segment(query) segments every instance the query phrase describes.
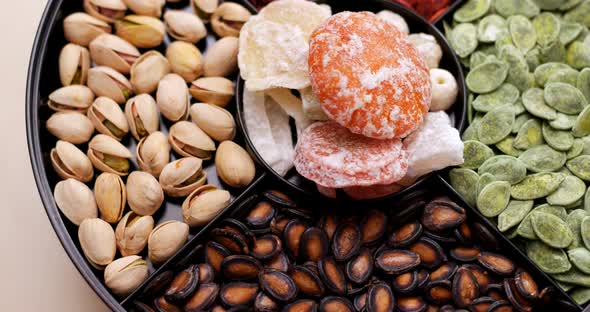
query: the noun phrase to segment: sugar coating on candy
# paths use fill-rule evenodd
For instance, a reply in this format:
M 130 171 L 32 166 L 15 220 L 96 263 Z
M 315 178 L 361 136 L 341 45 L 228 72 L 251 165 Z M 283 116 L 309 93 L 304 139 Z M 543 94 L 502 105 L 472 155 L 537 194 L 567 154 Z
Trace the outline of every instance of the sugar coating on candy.
M 456 80 L 452 74 L 446 70 L 442 69 L 434 68 L 430 70 L 432 89 L 432 101 L 430 107 L 430 111 L 440 111 L 449 109 L 455 102 L 458 94 L 458 86 Z
M 440 46 L 437 42 L 434 36 L 428 34 L 422 33 L 415 34 L 410 34 L 407 39 L 418 51 L 426 63 L 429 68 L 438 68 L 442 57 L 442 50 Z
M 416 49 L 404 39 L 404 35 L 394 26 L 377 18 L 375 14 L 368 12 L 343 12 L 333 16 L 320 25 L 312 34 L 310 42 L 309 65 L 311 85 L 324 111 L 330 118 L 352 131 L 372 138 L 385 139 L 406 136 L 420 126 L 429 108 L 431 97 L 430 78 L 428 68 Z
M 402 178 L 406 173 L 408 162 L 408 158 L 400 139 L 393 139 L 379 140 L 352 133 L 345 128 L 332 121 L 317 122 L 308 127 L 299 138 L 296 147 L 294 165 L 298 172 L 307 179 L 311 180 L 324 187 L 339 188 L 351 186 L 363 186 L 379 184 L 391 184 Z
M 322 109 L 319 101 L 312 88 L 310 87 L 303 89 L 299 90 L 301 98 L 303 105 L 303 110 L 305 117 L 311 120 L 328 120 L 328 118 Z
M 382 10 L 376 14 L 379 18 L 391 24 L 396 27 L 399 31 L 405 34 L 409 34 L 409 27 L 407 23 L 404 18 L 400 15 L 396 13 L 389 10 Z

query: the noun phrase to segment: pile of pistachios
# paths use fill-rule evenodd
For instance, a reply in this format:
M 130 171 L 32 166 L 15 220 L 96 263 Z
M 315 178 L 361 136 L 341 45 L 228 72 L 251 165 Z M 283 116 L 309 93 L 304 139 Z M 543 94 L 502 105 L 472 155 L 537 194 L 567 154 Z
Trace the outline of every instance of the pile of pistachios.
M 255 165 L 248 153 L 233 141 L 236 131 L 235 119 L 225 108 L 234 98 L 234 83 L 227 77 L 237 72 L 238 37 L 240 29 L 251 15 L 247 9 L 236 3 L 213 0 L 196 0 L 185 11 L 165 9 L 165 0 L 84 0 L 84 12 L 77 12 L 65 17 L 63 24 L 65 38 L 70 42 L 62 48 L 59 58 L 59 74 L 62 87 L 50 94 L 46 105 L 55 112 L 46 121 L 46 129 L 59 140 L 50 153 L 51 164 L 62 181 L 55 186 L 54 195 L 57 205 L 67 219 L 79 227 L 78 233 L 80 245 L 89 263 L 97 269 L 104 270 L 105 284 L 117 295 L 123 296 L 130 293 L 148 277 L 148 265 L 140 255 L 147 248 L 147 256 L 153 264 L 163 263 L 184 245 L 189 235 L 189 227 L 203 226 L 230 204 L 230 193 L 207 183 L 207 174 L 203 169 L 204 162 L 214 159 L 218 177 L 229 187 L 238 189 L 248 186 L 255 177 Z M 167 198 L 185 198 L 182 207 L 183 221 L 170 220 L 157 225 L 152 216 L 162 207 Z M 204 56 L 196 45 L 207 37 L 210 28 L 217 39 L 207 50 Z M 163 56 L 157 49 L 167 51 Z

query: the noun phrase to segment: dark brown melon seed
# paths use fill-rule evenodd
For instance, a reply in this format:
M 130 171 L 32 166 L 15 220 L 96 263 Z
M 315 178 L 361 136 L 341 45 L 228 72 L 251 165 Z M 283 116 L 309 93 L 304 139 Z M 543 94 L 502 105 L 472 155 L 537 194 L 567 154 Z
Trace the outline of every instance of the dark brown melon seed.
M 413 251 L 405 250 L 385 249 L 376 255 L 375 264 L 381 270 L 388 274 L 400 274 L 411 270 L 418 266 L 421 262 L 419 254 Z
M 220 244 L 226 248 L 234 254 L 249 254 L 249 249 L 246 241 L 247 239 L 245 235 L 235 230 L 227 229 L 218 228 L 211 230 L 210 235 L 211 239 L 216 242 Z
M 270 225 L 271 232 L 276 235 L 282 235 L 286 226 L 291 220 L 291 218 L 287 216 L 283 215 L 276 214 L 274 218 L 271 220 Z
M 439 306 L 428 303 L 426 306 L 425 312 L 439 312 L 440 308 Z
M 463 267 L 471 271 L 471 272 L 476 279 L 478 284 L 480 287 L 480 293 L 486 293 L 489 286 L 492 281 L 488 271 L 485 270 L 480 266 L 476 264 L 466 264 L 461 266 Z
M 459 241 L 464 244 L 470 244 L 474 241 L 473 240 L 471 229 L 467 222 L 463 222 L 462 224 L 457 227 L 458 228 L 454 230 L 454 234 L 458 241 Z
M 339 221 L 337 217 L 333 215 L 324 215 L 320 220 L 318 226 L 323 229 L 327 236 L 328 236 L 328 240 L 331 241 L 333 237 L 333 235 L 337 228 L 340 222 Z
M 441 264 L 438 268 L 430 273 L 430 280 L 432 281 L 445 280 L 451 280 L 456 271 L 457 271 L 458 267 L 454 262 L 448 262 Z
M 481 252 L 477 259 L 480 264 L 487 269 L 497 274 L 504 276 L 508 276 L 513 274 L 516 268 L 513 262 L 507 258 L 501 255 L 493 253 L 487 252 Z
M 485 290 L 486 297 L 487 296 L 492 298 L 495 300 L 507 300 L 504 289 L 502 284 L 489 284 Z
M 199 276 L 199 282 L 202 283 L 209 283 L 214 281 L 215 274 L 214 270 L 212 266 L 206 263 L 202 263 L 197 265 L 198 266 Z
M 282 312 L 316 312 L 318 308 L 318 306 L 316 302 L 312 300 L 306 299 L 300 299 L 286 306 L 282 309 Z
M 370 277 L 373 271 L 373 258 L 369 249 L 363 247 L 357 256 L 349 260 L 345 267 L 346 277 L 351 281 L 355 283 L 360 284 L 365 283 Z
M 462 267 L 458 269 L 453 279 L 453 299 L 455 303 L 458 307 L 464 308 L 469 306 L 475 299 L 479 297 L 480 289 L 476 279 L 470 270 Z
M 309 210 L 303 209 L 299 207 L 300 208 L 294 209 L 283 209 L 282 212 L 287 215 L 289 215 L 294 218 L 298 218 L 302 219 L 306 221 L 312 222 L 314 221 L 313 216 L 314 218 L 313 213 Z
M 479 242 L 481 246 L 483 246 L 485 250 L 496 250 L 500 249 L 500 244 L 497 239 L 495 235 L 485 226 L 480 223 L 476 222 L 471 226 L 472 234 L 475 239 Z
M 367 298 L 367 294 L 366 292 L 355 296 L 355 297 L 353 301 L 354 309 L 355 307 L 356 311 L 364 311 L 364 309 L 366 305 Z
M 262 312 L 273 312 L 278 311 L 279 306 L 277 302 L 263 292 L 259 292 L 255 299 L 254 304 L 255 311 Z
M 451 232 L 436 232 L 425 230 L 423 232 L 424 236 L 425 236 L 435 241 L 440 243 L 453 244 L 457 243 L 457 239 L 453 236 Z
M 183 257 L 176 263 L 175 267 L 180 268 L 185 268 L 194 263 L 198 262 L 199 260 L 198 258 L 202 255 L 203 251 L 203 246 L 202 244 L 198 244 L 197 246 L 193 248 Z
M 157 295 L 165 288 L 171 283 L 174 278 L 174 273 L 171 271 L 164 271 L 158 275 L 147 284 L 142 292 L 141 297 L 148 298 L 153 297 Z
M 358 285 L 350 282 L 347 282 L 347 295 L 352 296 L 364 292 L 368 289 L 369 286 L 373 284 L 373 281 L 370 281 L 366 284 L 362 284 Z M 375 277 L 372 277 L 372 279 L 375 279 Z
M 532 304 L 524 297 L 520 293 L 517 289 L 513 278 L 505 278 L 503 284 L 505 292 L 509 302 L 519 311 L 528 312 L 533 311 Z
M 319 228 L 315 227 L 309 227 L 303 234 L 301 238 L 299 249 L 302 259 L 306 261 L 317 261 L 321 259 L 326 256 L 329 252 L 329 241 L 327 236 L 323 230 Z
M 300 241 L 303 234 L 307 228 L 307 225 L 299 219 L 293 219 L 286 225 L 283 234 L 283 239 L 286 248 L 290 255 L 294 258 L 298 258 L 299 252 Z
M 269 202 L 265 201 L 261 201 L 252 209 L 246 217 L 246 221 L 249 226 L 253 228 L 264 228 L 268 226 L 273 218 L 275 214 L 275 210 L 273 206 Z
M 413 297 L 403 297 L 397 298 L 397 311 L 402 312 L 421 312 L 426 310 L 426 304 L 422 298 L 417 296 Z
M 530 300 L 536 300 L 539 295 L 539 290 L 537 285 L 535 281 L 531 275 L 526 271 L 522 269 L 518 269 L 515 275 L 514 281 L 515 281 L 516 288 L 523 297 Z
M 222 221 L 223 228 L 227 230 L 232 230 L 239 234 L 240 234 L 244 237 L 247 244 L 249 246 L 254 242 L 255 236 L 248 226 L 247 226 L 242 222 L 236 219 L 232 218 L 227 218 Z
M 199 283 L 199 267 L 196 265 L 192 265 L 177 274 L 166 291 L 164 295 L 167 301 L 174 302 L 179 302 L 184 300 L 195 292 Z
M 487 312 L 511 312 L 515 311 L 511 304 L 507 301 L 501 300 L 502 301 L 497 301 L 491 304 L 488 308 Z
M 370 312 L 382 312 L 393 311 L 395 304 L 395 299 L 391 289 L 387 284 L 381 282 L 372 285 L 368 290 L 365 311 Z
M 133 301 L 133 307 L 132 311 L 139 312 L 156 312 L 151 307 L 144 303 L 137 301 Z
M 291 266 L 291 263 L 288 256 L 283 252 L 280 252 L 274 257 L 266 262 L 267 267 L 273 269 L 284 272 L 288 272 Z
M 418 281 L 417 288 L 420 289 L 424 289 L 427 284 L 431 281 L 429 272 L 423 269 L 420 269 L 418 272 Z
M 355 311 L 353 306 L 349 300 L 343 297 L 332 296 L 328 296 L 321 300 L 320 305 L 319 312 L 353 312 Z
M 279 191 L 275 190 L 272 190 L 268 191 L 264 191 L 262 195 L 272 202 L 279 205 L 281 207 L 285 207 L 294 208 L 296 207 L 296 203 L 285 194 Z
M 282 251 L 282 244 L 280 238 L 273 234 L 269 234 L 260 237 L 256 239 L 254 243 L 250 252 L 250 255 L 262 261 L 271 259 L 272 258 Z
M 262 269 L 262 264 L 258 260 L 253 257 L 245 255 L 231 255 L 223 259 L 221 266 L 221 271 L 226 278 L 230 280 L 239 281 L 245 280 L 252 279 L 256 278 Z
M 251 304 L 254 300 L 258 292 L 258 284 L 252 283 L 236 282 L 232 282 L 224 285 L 219 293 L 219 297 L 222 303 L 227 306 L 231 307 L 242 306 L 246 306 Z
M 415 222 L 407 223 L 403 225 L 393 232 L 390 236 L 388 240 L 388 244 L 392 247 L 397 248 L 405 247 L 415 242 L 419 238 L 422 233 L 422 225 L 417 221 Z
M 481 297 L 477 298 L 471 303 L 469 307 L 470 311 L 475 312 L 484 312 L 488 311 L 488 309 L 496 300 L 490 297 L 483 296 L 485 297 Z
M 452 286 L 450 281 L 446 280 L 437 281 L 431 282 L 427 285 L 425 293 L 427 300 L 433 303 L 438 304 L 444 304 L 451 301 L 453 296 L 452 291 Z
M 479 247 L 475 246 L 471 247 L 463 246 L 458 246 L 456 247 L 451 249 L 449 253 L 450 257 L 454 259 L 461 262 L 470 262 L 475 260 L 480 255 L 481 251 Z
M 366 245 L 370 245 L 378 241 L 383 236 L 386 231 L 388 218 L 384 213 L 378 210 L 373 209 L 369 210 L 361 223 L 360 227 L 361 235 L 361 242 Z
M 281 302 L 287 302 L 293 300 L 296 296 L 298 292 L 297 286 L 291 277 L 285 273 L 277 270 L 271 269 L 265 269 L 259 273 L 259 283 L 262 289 L 272 298 Z
M 419 276 L 418 271 L 410 271 L 412 272 L 407 272 L 399 275 L 394 278 L 392 282 L 392 286 L 395 291 L 405 294 L 413 292 L 417 288 L 419 281 Z
M 439 244 L 432 240 L 428 238 L 422 237 L 416 242 L 409 246 L 408 249 L 418 254 L 421 261 L 422 266 L 430 269 L 435 267 L 439 265 L 444 261 L 446 261 L 446 257 L 444 254 L 442 249 Z
M 291 278 L 292 278 L 300 292 L 309 296 L 314 297 L 319 297 L 323 296 L 325 289 L 323 284 L 319 276 L 313 271 L 304 265 L 299 266 L 294 266 L 290 273 Z
M 272 234 L 271 228 L 269 227 L 270 228 L 254 229 L 253 229 L 249 231 L 257 237 L 260 237 L 268 234 Z
M 204 283 L 206 284 L 201 284 L 199 288 L 185 304 L 183 309 L 188 312 L 195 312 L 207 310 L 213 303 L 216 299 L 218 295 L 219 291 L 219 286 L 214 283 Z
M 339 225 L 339 226 L 334 234 L 332 241 L 332 252 L 334 256 L 337 261 L 346 261 L 355 256 L 359 252 L 361 245 L 361 234 L 359 228 L 355 224 L 351 223 L 344 223 Z
M 439 312 L 455 312 L 457 311 L 454 306 L 453 306 L 449 304 L 445 305 L 441 307 L 440 308 Z
M 215 305 L 211 310 L 211 312 L 227 312 L 227 308 L 226 310 L 223 306 L 219 305 Z
M 334 258 L 329 257 L 318 261 L 318 269 L 322 280 L 327 288 L 333 292 L 339 295 L 346 295 L 347 291 L 346 279 L 344 274 L 334 259 Z
M 436 232 L 455 228 L 465 221 L 466 216 L 465 211 L 462 207 L 460 207 L 455 203 L 449 200 L 434 200 L 426 205 L 423 211 L 421 222 L 428 230 Z
M 154 308 L 159 312 L 182 312 L 181 308 L 169 302 L 162 296 L 157 298 L 154 301 Z

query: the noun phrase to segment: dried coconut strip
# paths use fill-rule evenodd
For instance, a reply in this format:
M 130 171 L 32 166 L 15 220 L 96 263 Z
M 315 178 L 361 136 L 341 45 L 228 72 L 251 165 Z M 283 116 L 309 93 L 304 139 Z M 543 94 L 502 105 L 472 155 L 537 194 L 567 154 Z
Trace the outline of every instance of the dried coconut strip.
M 293 166 L 293 162 L 295 153 L 292 136 L 291 127 L 289 123 L 289 116 L 271 97 L 266 97 L 265 106 L 267 116 L 269 120 L 272 135 L 275 145 L 274 149 L 276 149 L 279 155 L 278 160 L 270 164 L 271 166 L 279 175 L 284 176 Z
M 277 88 L 275 89 L 267 90 L 266 93 L 269 96 L 277 103 L 278 103 L 288 115 L 295 119 L 295 122 L 297 130 L 297 135 L 300 136 L 303 131 L 312 123 L 312 120 L 306 117 L 303 111 L 303 105 L 301 100 L 291 93 L 291 90 L 282 88 Z
M 319 101 L 316 96 L 311 87 L 303 89 L 299 90 L 301 95 L 301 99 L 303 104 L 303 110 L 305 117 L 306 117 L 312 120 L 318 120 L 323 121 L 329 119 L 322 109 Z

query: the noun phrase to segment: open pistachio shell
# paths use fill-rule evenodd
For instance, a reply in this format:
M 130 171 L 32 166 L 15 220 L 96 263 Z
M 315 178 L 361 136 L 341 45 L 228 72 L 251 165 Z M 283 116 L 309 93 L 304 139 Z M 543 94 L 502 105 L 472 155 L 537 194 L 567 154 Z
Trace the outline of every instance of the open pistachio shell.
M 89 182 L 93 177 L 94 172 L 93 169 L 92 164 L 86 155 L 73 144 L 65 141 L 59 140 L 56 144 L 55 148 L 52 149 L 50 153 L 51 162 L 54 169 L 59 176 L 64 179 L 72 178 L 84 182 Z
M 95 181 L 94 192 L 98 208 L 101 213 L 101 218 L 109 223 L 117 223 L 121 218 L 126 205 L 126 197 L 127 197 L 125 185 L 120 177 L 115 174 L 106 172 L 99 175 Z
M 76 112 L 56 112 L 50 116 L 46 123 L 46 127 L 48 131 L 59 139 L 65 141 L 75 144 L 80 144 L 88 142 L 94 131 L 94 127 L 91 121 L 83 114 Z
M 218 106 L 204 103 L 196 103 L 191 106 L 190 111 L 191 120 L 208 135 L 213 139 L 220 142 L 227 140 L 231 140 L 234 138 L 236 131 L 236 125 L 232 114 L 223 108 Z
M 207 176 L 206 172 L 202 170 L 202 160 L 195 157 L 186 157 L 174 161 L 166 165 L 160 174 L 159 181 L 166 195 L 174 197 L 180 197 L 187 196 L 197 188 L 205 184 L 206 182 Z
M 83 12 L 77 12 L 69 15 L 63 20 L 64 36 L 69 42 L 83 46 L 88 46 L 92 40 L 102 34 L 111 32 L 111 27 L 109 24 Z
M 91 190 L 83 183 L 74 179 L 67 179 L 57 183 L 54 190 L 54 198 L 59 209 L 71 222 L 77 225 L 81 224 L 83 220 L 88 219 L 97 218 L 98 212 L 94 196 Z
M 84 0 L 83 2 L 84 10 L 89 14 L 98 19 L 108 23 L 112 23 L 116 20 L 123 17 L 127 9 L 127 7 L 122 0 Z
M 136 157 L 139 167 L 143 170 L 151 174 L 157 178 L 160 174 L 163 168 L 168 164 L 170 157 L 170 146 L 167 139 L 167 136 L 161 132 L 156 131 L 144 138 L 137 144 Z
M 215 162 L 218 175 L 224 182 L 233 187 L 238 188 L 243 188 L 251 183 L 255 176 L 255 166 L 253 161 L 247 151 L 237 144 L 231 141 L 223 141 L 219 146 L 215 158 Z
M 115 235 L 113 229 L 110 224 L 101 219 L 94 218 L 82 220 L 78 230 L 78 236 L 81 247 L 87 259 L 91 265 L 98 269 L 102 269 L 113 261 L 116 253 L 116 248 Z
M 171 69 L 168 60 L 160 53 L 154 50 L 151 50 L 140 56 L 130 69 L 130 81 L 136 93 L 140 94 L 143 93 L 152 93 L 157 90 L 158 83 L 165 75 L 169 73 Z
M 180 120 L 187 120 L 190 102 L 189 97 L 188 88 L 183 78 L 177 74 L 172 73 L 166 75 L 159 81 L 156 97 L 157 104 L 160 111 L 165 118 L 173 122 L 176 122 Z
M 63 86 L 74 85 L 78 84 L 83 86 L 86 82 L 89 68 L 90 68 L 90 55 L 88 49 L 77 44 L 69 43 L 61 50 L 59 58 L 59 66 L 60 80 Z
M 188 91 L 198 100 L 207 103 L 213 104 L 224 107 L 230 102 L 234 95 L 234 85 L 232 81 L 222 77 L 205 77 L 193 81 Z
M 160 185 L 154 176 L 146 172 L 140 171 L 134 171 L 128 176 L 126 184 L 128 203 L 131 210 L 140 215 L 153 215 L 161 206 L 164 200 L 164 194 Z
M 182 208 L 184 221 L 190 226 L 201 226 L 206 224 L 210 221 L 229 205 L 230 201 L 230 195 L 228 191 L 218 189 L 212 185 L 205 185 L 198 188 L 187 197 L 183 203 Z
M 88 78 L 88 87 L 94 92 L 96 96 L 105 96 L 113 100 L 119 104 L 123 104 L 133 93 L 132 85 L 126 77 L 112 68 L 104 66 L 99 66 L 90 68 Z
M 168 32 L 173 38 L 187 42 L 196 43 L 207 36 L 207 31 L 202 21 L 194 14 L 178 10 L 168 10 L 164 15 L 164 21 Z
M 98 97 L 88 110 L 87 115 L 88 117 L 94 125 L 97 131 L 103 134 L 110 136 L 119 141 L 129 132 L 129 126 L 126 118 L 120 106 L 116 102 L 109 98 L 105 97 Z
M 106 135 L 98 134 L 89 142 L 87 155 L 93 164 L 95 168 L 101 171 L 106 172 L 114 173 L 121 176 L 127 175 L 129 172 L 132 155 L 126 147 L 114 139 Z
M 128 74 L 132 65 L 140 55 L 140 52 L 129 42 L 117 36 L 110 34 L 102 34 L 94 39 L 89 45 L 91 58 L 98 66 L 107 66 L 123 74 Z
M 234 37 L 224 37 L 214 43 L 207 52 L 204 59 L 204 75 L 207 77 L 217 76 L 224 77 L 229 75 L 236 71 L 238 67 L 237 62 L 238 51 L 239 47 L 238 38 Z
M 79 85 L 70 85 L 58 89 L 50 94 L 47 105 L 52 109 L 56 111 L 69 111 L 85 113 L 92 103 L 94 99 L 94 95 L 91 89 L 85 86 Z
M 179 75 L 188 83 L 200 77 L 203 73 L 203 62 L 201 53 L 197 47 L 193 44 L 181 41 L 175 41 L 169 45 L 166 51 L 166 57 L 169 61 L 172 72 L 173 72 Z
M 164 23 L 158 18 L 150 16 L 136 15 L 129 15 L 115 22 L 115 31 L 118 36 L 134 45 L 135 47 L 142 48 L 153 48 L 159 46 L 163 41 L 166 32 Z
M 140 256 L 128 256 L 116 260 L 109 264 L 105 269 L 104 278 L 106 286 L 115 294 L 120 296 L 124 296 L 129 294 L 138 287 L 141 283 L 147 279 L 149 270 L 146 262 Z
M 136 14 L 140 15 L 156 17 L 160 17 L 162 14 L 162 10 L 167 0 L 123 0 L 127 7 Z
M 128 100 L 125 106 L 125 114 L 132 134 L 138 141 L 159 129 L 159 117 L 155 100 L 148 94 L 140 94 Z
M 191 0 L 192 5 L 196 14 L 205 22 L 208 22 L 210 17 L 219 5 L 219 0 Z
M 153 263 L 158 264 L 164 262 L 178 251 L 184 244 L 188 238 L 189 230 L 189 226 L 183 222 L 177 221 L 166 221 L 153 229 L 148 238 L 148 254 L 149 258 Z
M 144 249 L 147 244 L 149 235 L 153 229 L 154 225 L 154 221 L 152 216 L 141 216 L 130 210 L 121 220 L 117 225 L 115 232 L 116 241 L 118 249 L 123 256 L 135 255 L 140 253 Z
M 231 36 L 238 37 L 241 29 L 251 16 L 251 14 L 245 7 L 233 2 L 224 2 L 216 8 L 211 17 L 211 25 L 214 32 L 221 37 Z
M 179 121 L 170 128 L 169 141 L 173 149 L 179 154 L 186 157 L 193 156 L 205 160 L 210 159 L 215 149 L 215 144 L 196 124 L 186 121 Z

